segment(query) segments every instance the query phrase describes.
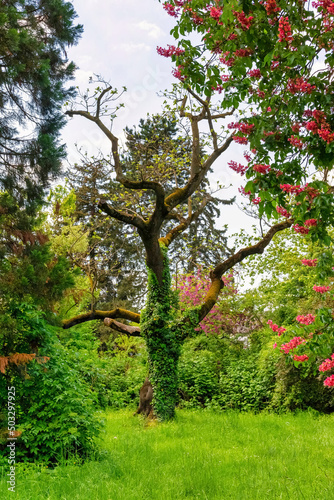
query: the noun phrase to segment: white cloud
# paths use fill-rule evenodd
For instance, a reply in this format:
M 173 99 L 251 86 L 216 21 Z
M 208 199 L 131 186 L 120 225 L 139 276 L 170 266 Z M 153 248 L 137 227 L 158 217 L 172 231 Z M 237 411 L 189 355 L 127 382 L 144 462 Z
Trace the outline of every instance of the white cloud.
M 123 51 L 127 53 L 131 53 L 132 54 L 136 52 L 148 51 L 152 48 L 148 45 L 144 43 L 123 43 L 119 45 L 119 48 Z M 114 49 L 115 50 L 116 46 Z
M 147 22 L 149 21 L 144 20 L 136 24 L 139 28 L 143 30 L 148 32 L 148 36 L 152 38 L 157 39 L 161 37 L 164 33 L 162 29 L 158 26 L 155 24 Z

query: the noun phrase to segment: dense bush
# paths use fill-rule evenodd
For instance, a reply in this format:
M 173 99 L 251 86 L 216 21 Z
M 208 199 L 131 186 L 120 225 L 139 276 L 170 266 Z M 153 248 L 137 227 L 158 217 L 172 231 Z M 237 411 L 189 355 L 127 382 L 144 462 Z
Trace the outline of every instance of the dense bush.
M 93 439 L 98 433 L 101 426 L 96 412 L 97 406 L 97 399 L 86 382 L 82 379 L 76 365 L 69 359 L 67 350 L 61 345 L 56 335 L 57 329 L 46 322 L 42 315 L 38 316 L 38 312 L 27 308 L 26 318 L 22 309 L 20 321 L 22 337 L 21 344 L 27 339 L 39 338 L 39 349 L 35 359 L 26 364 L 18 364 L 10 363 L 7 367 L 6 374 L 0 377 L 0 389 L 2 440 L 1 458 L 6 458 L 6 443 L 7 413 L 5 409 L 7 405 L 7 387 L 15 387 L 15 411 L 16 429 L 22 433 L 17 442 L 16 453 L 16 459 L 20 461 L 35 461 L 54 462 L 73 453 L 83 456 L 87 455 L 93 450 Z M 49 360 L 45 364 L 43 356 L 48 356 Z

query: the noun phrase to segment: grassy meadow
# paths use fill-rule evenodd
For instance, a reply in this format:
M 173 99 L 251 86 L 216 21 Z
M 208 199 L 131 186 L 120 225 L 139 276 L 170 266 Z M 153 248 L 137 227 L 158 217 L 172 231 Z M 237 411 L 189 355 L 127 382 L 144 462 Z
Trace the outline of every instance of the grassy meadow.
M 180 500 L 188 499 L 217 500 L 289 499 L 334 500 L 334 415 L 320 416 L 308 413 L 278 415 L 229 412 L 225 413 L 179 410 L 176 421 L 162 424 L 147 422 L 141 417 L 133 417 L 130 410 L 110 411 L 105 414 L 106 428 L 99 444 L 100 451 L 95 460 L 82 463 L 74 458 L 69 462 L 52 469 L 35 465 L 16 465 L 16 493 L 8 492 L 6 482 L 6 467 L 1 470 L 0 499 L 15 498 L 22 500 Z

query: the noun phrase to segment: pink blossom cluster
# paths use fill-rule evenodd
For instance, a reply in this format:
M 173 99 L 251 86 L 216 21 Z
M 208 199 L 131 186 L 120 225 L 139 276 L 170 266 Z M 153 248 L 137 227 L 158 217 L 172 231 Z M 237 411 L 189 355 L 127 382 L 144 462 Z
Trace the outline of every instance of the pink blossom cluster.
M 242 11 L 243 12 L 232 11 L 234 15 L 240 24 L 243 31 L 249 30 L 250 27 L 254 18 L 253 16 L 246 17 L 245 13 Z
M 303 114 L 304 116 L 311 117 L 314 119 L 306 123 L 305 128 L 314 134 L 318 134 L 323 140 L 329 144 L 334 141 L 334 133 L 331 131 L 330 126 L 326 121 L 326 117 L 324 112 L 320 110 L 316 110 L 312 111 L 307 109 Z
M 322 294 L 328 292 L 330 290 L 330 286 L 320 286 L 314 285 L 313 288 L 313 290 L 317 292 Z
M 278 336 L 280 336 L 287 330 L 283 327 L 279 327 L 276 323 L 275 325 L 272 320 L 268 320 L 267 324 L 269 325 L 269 326 L 273 331 L 278 333 Z
M 251 202 L 256 205 L 257 205 L 261 202 L 261 198 L 260 197 L 256 197 L 252 199 Z
M 299 224 L 295 224 L 294 226 L 293 224 L 293 228 L 295 231 L 296 232 L 300 234 L 304 234 L 305 235 L 309 233 L 309 228 L 303 227 L 305 226 L 300 226 Z
M 303 77 L 297 77 L 292 79 L 290 78 L 288 81 L 287 87 L 287 91 L 291 93 L 291 94 L 295 94 L 300 92 L 303 93 L 311 94 L 316 88 L 316 86 L 311 84 L 306 81 L 305 81 Z
M 217 85 L 216 87 L 212 87 L 212 90 L 219 92 L 217 93 L 220 94 L 224 91 L 222 90 L 224 90 L 222 85 Z
M 334 386 L 334 374 L 329 377 L 325 379 L 324 384 L 326 386 L 330 387 Z
M 313 323 L 315 319 L 315 316 L 311 314 L 306 314 L 308 315 L 300 315 L 296 317 L 296 321 L 297 321 L 301 324 L 305 325 L 309 325 Z
M 298 137 L 294 136 L 291 136 L 288 140 L 292 146 L 299 148 L 297 149 L 302 149 L 303 145 L 303 141 Z
M 180 293 L 181 310 L 183 310 L 190 306 L 196 306 L 202 303 L 211 285 L 211 279 L 199 268 L 194 274 L 188 275 L 183 275 L 179 278 L 177 287 Z M 207 334 L 212 333 L 220 334 L 221 333 L 223 321 L 223 317 L 218 305 L 216 304 L 205 318 L 196 329 L 196 331 L 202 331 Z M 226 276 L 222 277 L 225 293 L 230 294 L 237 293 L 234 283 L 233 271 Z
M 230 55 L 230 51 L 227 51 L 220 55 L 220 61 L 228 67 L 232 67 L 234 65 L 235 59 L 234 57 Z
M 252 69 L 254 70 L 249 70 L 248 73 L 247 73 L 250 78 L 255 78 L 257 79 L 262 77 L 261 71 L 258 69 Z
M 230 168 L 236 172 L 242 174 L 240 175 L 244 175 L 248 168 L 248 166 L 245 166 L 239 163 L 239 164 L 235 161 L 231 160 L 233 161 L 228 162 L 228 164 L 229 168 Z
M 212 6 L 210 10 L 210 16 L 217 21 L 219 21 L 220 17 L 222 13 L 222 9 Z
M 272 61 L 271 65 L 271 69 L 272 71 L 278 68 L 280 64 L 279 61 Z
M 317 264 L 317 259 L 302 259 L 301 262 L 302 264 L 307 266 L 310 267 L 315 267 Z
M 281 8 L 277 6 L 276 1 L 277 0 L 267 0 L 264 4 L 268 17 L 272 18 L 273 17 L 279 12 L 281 11 Z
M 241 194 L 245 196 L 249 196 L 251 193 L 251 191 L 245 191 L 245 188 L 242 186 L 238 188 L 238 190 Z
M 300 185 L 295 185 L 295 186 L 288 184 L 281 184 L 280 187 L 280 189 L 287 193 L 294 194 L 298 195 L 299 194 L 304 191 L 307 186 L 301 187 Z
M 182 70 L 185 68 L 181 65 L 180 65 L 176 68 L 174 68 L 172 72 L 173 76 L 183 82 L 187 78 L 183 75 L 182 74 Z
M 334 134 L 329 128 L 326 123 L 326 126 L 322 125 L 320 129 L 318 129 L 317 133 L 323 140 L 329 144 L 334 141 Z
M 184 12 L 189 12 L 189 13 L 192 18 L 192 22 L 193 20 L 194 24 L 199 25 L 203 24 L 204 20 L 204 19 L 197 14 L 190 6 L 185 6 L 184 8 Z
M 253 50 L 248 48 L 243 48 L 245 49 L 237 49 L 235 52 L 235 56 L 238 57 L 246 57 L 250 56 L 253 52 Z
M 251 161 L 251 157 L 249 153 L 250 152 L 244 151 L 244 153 L 243 153 L 245 158 L 247 162 L 250 162 Z
M 304 224 L 305 226 L 310 227 L 317 226 L 317 219 L 309 219 L 304 222 Z
M 300 129 L 300 127 L 301 127 L 299 123 L 296 123 L 292 125 L 291 128 L 294 133 L 299 133 Z
M 255 126 L 254 124 L 249 124 L 241 122 L 232 122 L 228 124 L 228 128 L 231 129 L 236 129 L 242 133 L 247 135 L 251 134 Z
M 244 144 L 242 145 L 248 144 L 248 140 L 247 137 L 234 135 L 233 138 L 234 141 L 239 144 Z
M 326 359 L 319 367 L 319 371 L 323 372 L 331 370 L 333 367 L 334 369 L 334 354 L 333 352 L 330 359 Z
M 316 8 L 322 9 L 326 11 L 330 14 L 334 14 L 334 2 L 331 0 L 320 0 L 312 2 L 312 6 Z
M 173 5 L 167 2 L 166 1 L 163 5 L 164 10 L 171 16 L 173 17 L 177 17 L 178 15 L 178 9 Z
M 271 169 L 270 165 L 262 164 L 256 164 L 253 166 L 253 170 L 259 173 L 264 174 L 268 173 Z
M 279 42 L 281 42 L 285 41 L 289 43 L 291 43 L 293 40 L 291 29 L 291 26 L 289 22 L 289 18 L 288 17 L 284 17 L 282 16 L 279 20 Z
M 276 208 L 277 213 L 278 213 L 284 217 L 289 218 L 291 215 L 292 214 L 288 212 L 285 208 L 278 206 Z
M 281 345 L 280 350 L 287 354 L 298 346 L 305 343 L 307 341 L 301 337 L 295 337 L 289 342 Z
M 307 355 L 294 355 L 293 358 L 294 361 L 303 362 L 307 361 L 309 358 L 309 356 Z
M 183 49 L 176 47 L 172 45 L 168 45 L 168 47 L 169 48 L 165 49 L 161 47 L 157 47 L 157 51 L 159 55 L 161 55 L 165 57 L 169 57 L 173 55 L 179 56 L 185 52 Z

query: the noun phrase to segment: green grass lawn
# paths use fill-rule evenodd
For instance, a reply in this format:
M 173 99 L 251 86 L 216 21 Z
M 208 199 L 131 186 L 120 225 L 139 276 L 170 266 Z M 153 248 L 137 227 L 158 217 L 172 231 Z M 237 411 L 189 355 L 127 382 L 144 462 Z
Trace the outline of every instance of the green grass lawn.
M 16 472 L 16 493 L 7 492 L 6 479 L 6 469 L 1 472 L 0 499 L 15 498 L 26 500 L 161 500 L 192 499 L 226 500 L 285 499 L 334 500 L 334 415 L 315 417 L 310 413 L 290 414 L 281 416 L 268 414 L 218 413 L 203 411 L 178 411 L 176 421 L 170 423 L 147 425 L 141 417 L 132 417 L 132 411 L 106 412 L 106 429 L 100 443 L 101 454 L 98 461 L 90 461 L 83 464 L 74 463 L 51 470 L 34 466 L 23 468 L 18 466 Z

